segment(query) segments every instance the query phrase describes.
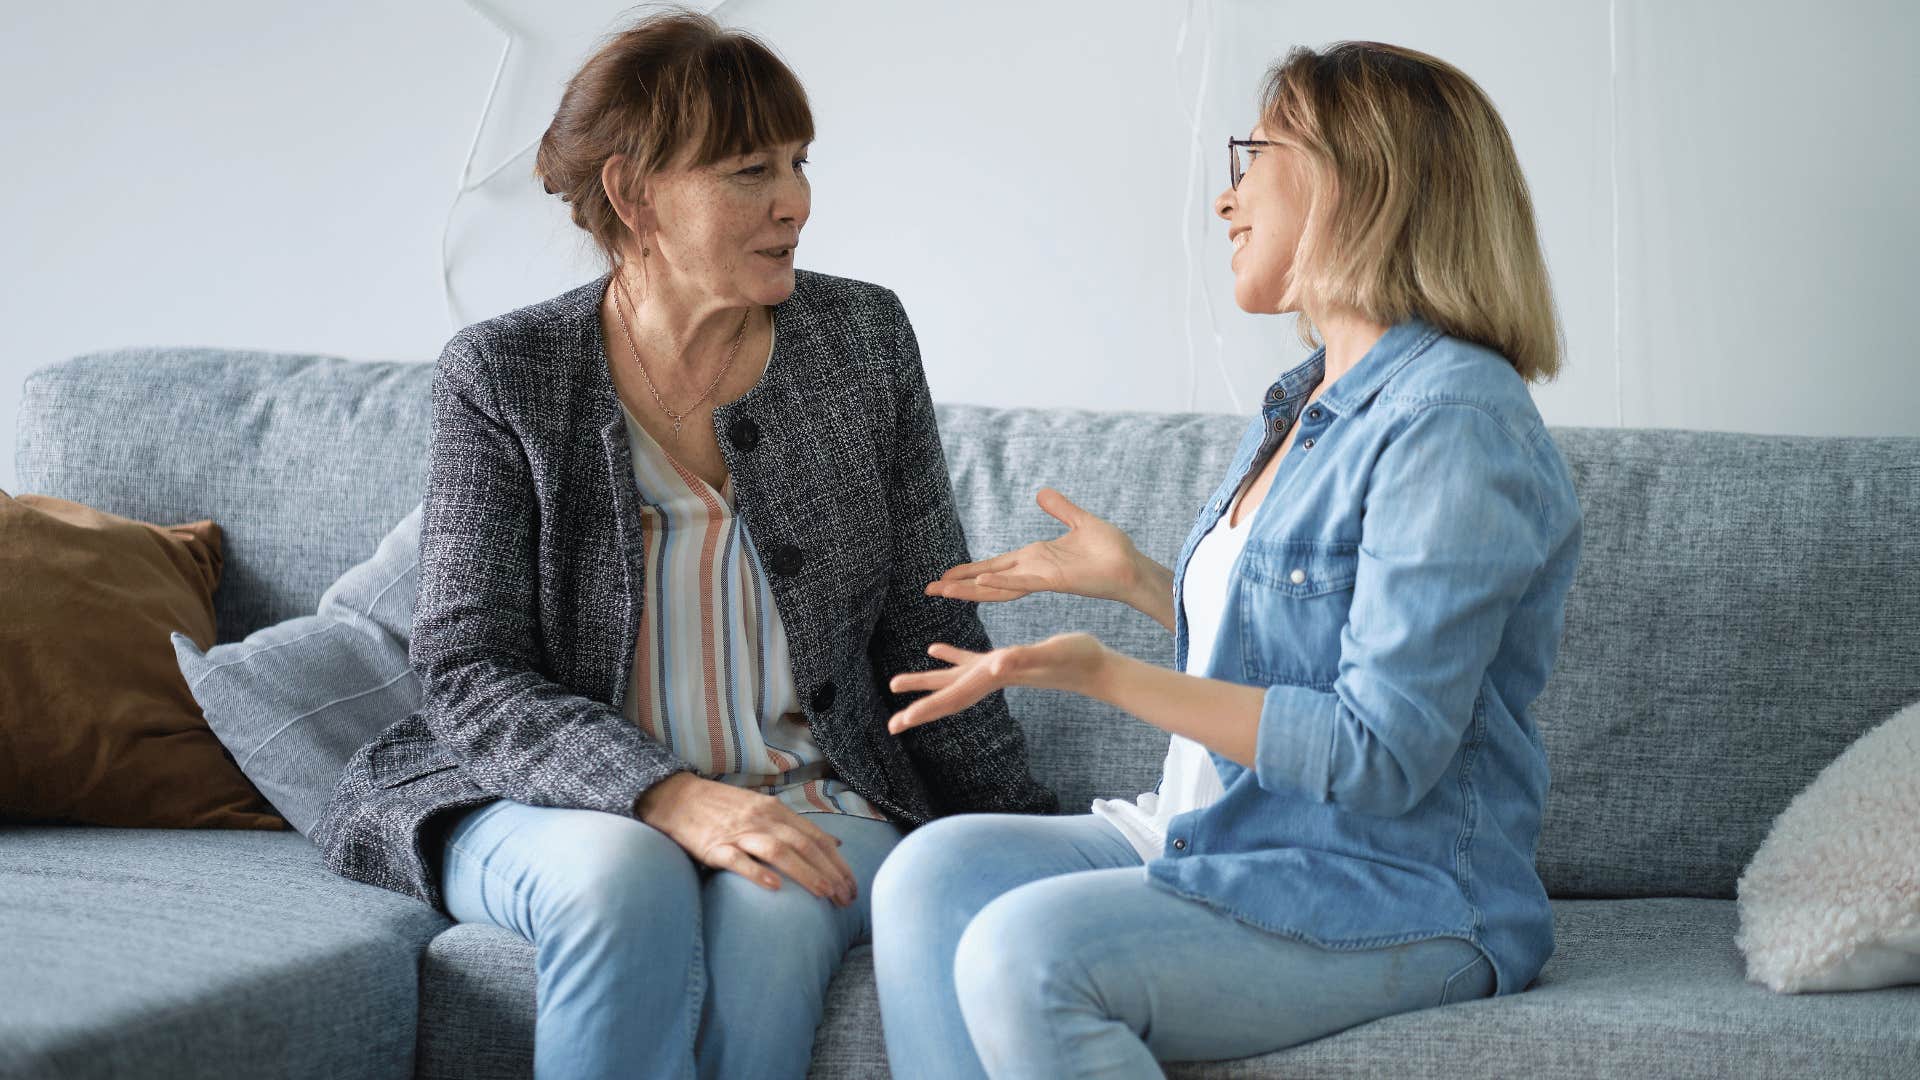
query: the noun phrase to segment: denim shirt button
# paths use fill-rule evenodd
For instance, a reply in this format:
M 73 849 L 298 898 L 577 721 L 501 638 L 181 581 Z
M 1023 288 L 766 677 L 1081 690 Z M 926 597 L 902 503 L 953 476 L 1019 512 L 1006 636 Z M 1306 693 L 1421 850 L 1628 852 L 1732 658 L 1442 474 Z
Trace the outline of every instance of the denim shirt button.
M 1312 438 L 1306 438 L 1300 443 L 1302 450 L 1311 450 L 1315 444 L 1315 440 Z
M 1173 841 L 1172 847 L 1177 851 L 1184 851 L 1187 845 L 1185 838 L 1178 838 Z
M 1307 416 L 1309 420 L 1315 421 L 1319 421 L 1324 414 L 1318 407 L 1309 410 Z
M 1289 581 L 1295 585 L 1300 585 L 1305 583 L 1307 579 L 1307 575 L 1303 569 L 1296 568 L 1289 574 Z

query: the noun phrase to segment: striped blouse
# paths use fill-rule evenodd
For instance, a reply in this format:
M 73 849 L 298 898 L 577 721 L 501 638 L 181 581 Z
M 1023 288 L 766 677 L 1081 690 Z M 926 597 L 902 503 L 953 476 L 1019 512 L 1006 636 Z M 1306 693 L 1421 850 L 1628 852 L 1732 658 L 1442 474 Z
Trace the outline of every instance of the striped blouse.
M 633 674 L 625 709 L 627 718 L 706 777 L 771 794 L 798 813 L 842 813 L 885 821 L 886 816 L 836 778 L 806 723 L 793 679 L 785 629 L 748 532 L 734 514 L 731 479 L 719 491 L 675 460 L 623 407 L 641 503 L 646 575 Z

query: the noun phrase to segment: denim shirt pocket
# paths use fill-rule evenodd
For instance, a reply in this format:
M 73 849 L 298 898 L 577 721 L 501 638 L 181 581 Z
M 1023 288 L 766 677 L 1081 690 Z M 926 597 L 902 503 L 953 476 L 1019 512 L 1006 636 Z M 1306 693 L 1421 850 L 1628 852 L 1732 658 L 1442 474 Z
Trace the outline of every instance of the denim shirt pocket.
M 1243 665 L 1249 677 L 1265 684 L 1287 684 L 1330 690 L 1338 676 L 1342 634 L 1349 617 L 1357 570 L 1358 544 L 1313 540 L 1249 540 L 1238 567 Z

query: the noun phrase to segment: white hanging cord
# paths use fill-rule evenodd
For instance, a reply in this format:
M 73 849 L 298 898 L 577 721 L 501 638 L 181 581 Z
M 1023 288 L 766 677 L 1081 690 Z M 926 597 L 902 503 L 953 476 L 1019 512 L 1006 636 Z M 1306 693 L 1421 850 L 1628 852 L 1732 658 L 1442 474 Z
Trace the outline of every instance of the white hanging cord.
M 1177 105 L 1186 119 L 1190 134 L 1190 153 L 1179 223 L 1185 270 L 1185 288 L 1182 320 L 1187 352 L 1189 378 L 1187 408 L 1197 408 L 1199 373 L 1191 311 L 1193 296 L 1198 291 L 1206 314 L 1216 365 L 1235 412 L 1243 408 L 1224 359 L 1224 344 L 1210 294 L 1197 279 L 1194 252 L 1194 215 L 1199 195 L 1198 185 L 1204 169 L 1205 137 L 1201 125 L 1205 97 L 1209 84 L 1213 39 L 1211 0 L 1188 0 L 1175 43 L 1173 66 Z M 1197 10 L 1203 27 L 1200 71 L 1191 109 L 1180 96 L 1180 61 L 1185 51 L 1189 31 Z M 1200 205 L 1198 231 L 1204 236 L 1210 216 L 1210 207 Z
M 1624 389 L 1624 361 L 1621 343 L 1623 320 L 1622 314 L 1619 144 L 1618 47 L 1618 23 L 1617 0 L 1609 0 L 1609 159 L 1611 211 L 1611 258 L 1612 326 L 1616 416 L 1616 426 L 1625 428 Z
M 537 146 L 538 137 L 524 145 L 478 179 L 473 178 L 474 163 L 506 69 L 518 36 L 477 0 L 465 0 L 466 6 L 487 21 L 503 38 L 503 44 L 461 171 L 458 186 L 446 211 L 440 246 L 442 292 L 450 329 L 457 330 L 465 324 L 453 294 L 450 242 L 452 225 L 457 207 L 466 195 L 482 187 Z

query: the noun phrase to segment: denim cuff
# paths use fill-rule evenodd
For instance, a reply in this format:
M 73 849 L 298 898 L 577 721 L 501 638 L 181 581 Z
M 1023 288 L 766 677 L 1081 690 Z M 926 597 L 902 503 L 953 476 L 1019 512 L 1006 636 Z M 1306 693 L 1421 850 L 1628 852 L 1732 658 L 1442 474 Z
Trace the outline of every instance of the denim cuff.
M 1255 774 L 1260 785 L 1267 790 L 1298 789 L 1317 802 L 1328 802 L 1331 771 L 1332 735 L 1341 701 L 1336 694 L 1300 686 L 1276 685 L 1266 688 L 1261 711 L 1255 751 Z

